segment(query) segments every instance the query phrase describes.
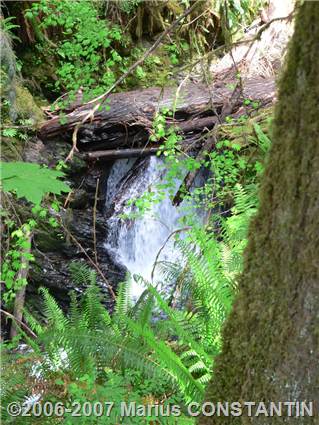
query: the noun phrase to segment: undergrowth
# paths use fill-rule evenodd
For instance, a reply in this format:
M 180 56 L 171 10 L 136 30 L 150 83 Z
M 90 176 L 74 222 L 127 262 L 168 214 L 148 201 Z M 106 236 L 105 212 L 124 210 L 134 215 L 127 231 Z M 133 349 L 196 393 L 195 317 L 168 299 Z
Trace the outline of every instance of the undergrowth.
M 185 260 L 183 267 L 173 269 L 168 264 L 160 263 L 163 278 L 175 283 L 170 294 L 158 292 L 149 282 L 142 281 L 147 288 L 135 305 L 131 300 L 129 279 L 119 286 L 114 312 L 110 315 L 105 308 L 96 281 L 95 273 L 83 264 L 74 263 L 71 270 L 75 283 L 88 285 L 81 300 L 72 292 L 69 314 L 65 314 L 45 287 L 40 289 L 43 299 L 44 320 L 38 320 L 26 309 L 24 313 L 25 321 L 38 338 L 32 338 L 25 329 L 20 328 L 20 332 L 30 348 L 27 355 L 16 354 L 5 360 L 3 378 L 13 375 L 19 381 L 5 382 L 3 397 L 4 404 L 13 400 L 25 401 L 32 395 L 38 394 L 42 402 L 55 400 L 70 406 L 75 402 L 112 400 L 115 404 L 108 423 L 113 424 L 121 417 L 120 400 L 132 401 L 142 404 L 178 405 L 181 409 L 181 419 L 187 412 L 188 403 L 202 400 L 205 387 L 211 376 L 215 356 L 220 352 L 222 344 L 221 335 L 222 325 L 230 310 L 236 289 L 236 278 L 241 269 L 241 255 L 244 248 L 249 220 L 256 210 L 256 205 L 249 192 L 237 186 L 233 214 L 219 225 L 223 241 L 213 233 L 207 233 L 202 227 L 194 228 L 188 239 L 177 242 Z M 5 351 L 12 350 L 14 341 L 4 347 Z M 73 418 L 65 415 L 66 423 L 73 423 Z M 170 423 L 171 418 L 162 418 L 163 423 Z M 133 418 L 128 418 L 129 423 L 135 423 Z M 146 417 L 150 424 L 154 418 Z M 187 297 L 188 303 L 182 302 Z

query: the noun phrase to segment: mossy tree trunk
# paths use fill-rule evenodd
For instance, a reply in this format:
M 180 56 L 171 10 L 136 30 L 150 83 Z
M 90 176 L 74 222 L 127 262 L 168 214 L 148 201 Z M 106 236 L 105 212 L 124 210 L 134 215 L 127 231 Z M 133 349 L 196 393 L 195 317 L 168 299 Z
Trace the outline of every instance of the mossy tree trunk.
M 319 4 L 314 1 L 305 1 L 298 11 L 294 36 L 291 42 L 285 71 L 279 84 L 279 99 L 275 116 L 272 147 L 261 190 L 261 200 L 259 212 L 251 226 L 244 270 L 241 280 L 239 293 L 232 312 L 225 326 L 223 351 L 216 362 L 213 378 L 207 389 L 206 400 L 211 402 L 224 401 L 245 401 L 266 402 L 316 400 L 318 409 L 319 393 L 319 317 L 318 313 L 319 299 Z M 267 418 L 261 415 L 250 419 L 246 417 L 200 417 L 200 424 L 262 424 L 266 423 L 277 424 L 290 423 L 291 419 L 284 417 Z M 315 424 L 317 419 L 305 415 L 293 421 L 299 424 Z

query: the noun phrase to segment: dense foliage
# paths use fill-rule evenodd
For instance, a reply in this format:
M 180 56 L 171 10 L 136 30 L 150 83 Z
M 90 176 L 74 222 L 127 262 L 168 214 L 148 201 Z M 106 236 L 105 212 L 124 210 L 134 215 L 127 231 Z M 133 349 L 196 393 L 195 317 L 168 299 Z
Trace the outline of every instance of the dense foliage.
M 36 341 L 32 339 L 24 328 L 20 328 L 21 334 L 33 351 L 26 356 L 19 354 L 8 359 L 6 370 L 15 376 L 11 386 L 7 385 L 4 400 L 12 400 L 30 396 L 30 382 L 33 388 L 42 387 L 42 400 L 57 400 L 67 405 L 88 400 L 96 402 L 111 397 L 116 402 L 122 400 L 170 405 L 177 404 L 185 410 L 188 402 L 202 400 L 205 387 L 211 376 L 215 357 L 222 348 L 221 328 L 230 310 L 237 285 L 237 278 L 242 268 L 242 254 L 245 247 L 249 222 L 257 207 L 257 182 L 251 182 L 243 188 L 234 178 L 232 193 L 234 201 L 231 213 L 224 216 L 217 213 L 213 214 L 205 227 L 192 226 L 187 237 L 176 241 L 185 261 L 179 265 L 158 263 L 157 267 L 161 267 L 163 283 L 172 288 L 171 293 L 161 293 L 148 282 L 143 282 L 148 288 L 137 303 L 132 305 L 129 291 L 130 279 L 119 287 L 114 313 L 110 316 L 103 305 L 95 280 L 95 273 L 79 263 L 71 266 L 75 282 L 88 284 L 88 288 L 79 306 L 75 293 L 73 296 L 69 314 L 65 315 L 45 288 L 41 289 L 44 300 L 45 325 L 25 309 L 24 318 L 37 337 Z M 207 188 L 208 182 L 204 188 L 198 189 L 193 198 L 203 205 L 204 196 L 211 195 L 212 188 Z M 259 144 L 264 148 L 269 141 L 258 125 Z M 119 419 L 121 413 L 119 408 L 111 411 L 110 424 Z M 30 367 L 36 371 L 28 378 Z M 19 358 L 25 359 L 21 370 Z M 167 424 L 173 418 L 162 418 Z M 70 416 L 65 423 L 73 423 Z M 219 207 L 223 199 L 220 192 Z M 18 381 L 20 389 L 15 395 Z M 147 417 L 151 424 L 153 418 Z M 259 155 L 264 151 L 259 148 Z M 26 379 L 27 385 L 21 384 Z M 209 184 L 220 184 L 215 181 Z M 260 165 L 256 169 L 260 173 Z
M 187 201 L 182 225 L 188 227 L 183 239 L 176 234 L 175 243 L 183 258 L 178 264 L 157 261 L 153 266 L 161 270 L 160 282 L 143 282 L 147 288 L 138 301 L 133 303 L 130 296 L 130 277 L 119 286 L 113 312 L 108 311 L 96 281 L 96 274 L 83 263 L 75 263 L 70 266 L 74 282 L 87 286 L 84 295 L 72 294 L 69 312 L 64 312 L 46 288 L 40 288 L 43 304 L 37 312 L 26 304 L 23 308 L 24 322 L 13 319 L 19 334 L 3 344 L 2 375 L 4 382 L 2 394 L 3 406 L 12 401 L 32 402 L 32 397 L 59 402 L 69 407 L 75 402 L 111 400 L 116 404 L 121 400 L 134 401 L 140 404 L 181 405 L 181 413 L 177 423 L 192 423 L 186 412 L 186 406 L 192 401 L 202 401 L 206 385 L 213 373 L 214 360 L 222 347 L 221 331 L 237 290 L 237 280 L 242 268 L 242 255 L 246 245 L 249 222 L 257 210 L 259 181 L 270 144 L 268 136 L 270 111 L 262 112 L 254 99 L 244 99 L 243 107 L 250 105 L 250 111 L 235 120 L 230 118 L 219 128 L 215 149 L 199 160 L 182 152 L 180 146 L 182 137 L 178 127 L 167 126 L 167 120 L 174 115 L 174 110 L 165 109 L 157 112 L 153 120 L 150 140 L 160 145 L 160 154 L 164 159 L 165 181 L 155 184 L 139 198 L 131 201 L 136 207 L 131 219 L 147 213 L 151 205 L 167 196 L 175 197 L 177 179 L 181 180 L 188 171 L 205 170 L 208 177 L 203 185 L 190 191 L 180 187 L 182 199 Z M 42 0 L 22 9 L 29 33 L 34 32 L 31 61 L 22 53 L 18 62 L 12 49 L 13 33 L 17 28 L 12 17 L 1 22 L 7 43 L 6 61 L 1 71 L 5 77 L 6 91 L 2 97 L 6 123 L 1 133 L 12 151 L 19 153 L 34 134 L 34 120 L 15 109 L 15 93 L 19 71 L 27 75 L 29 65 L 45 70 L 49 57 L 54 69 L 54 78 L 44 79 L 45 91 L 61 96 L 52 107 L 60 109 L 63 123 L 65 109 L 80 96 L 85 100 L 104 93 L 148 48 L 141 42 L 145 33 L 155 37 L 190 6 L 191 2 L 154 2 L 150 21 L 143 19 L 150 7 L 148 3 L 137 0 L 126 0 L 122 2 L 90 1 Z M 61 194 L 70 191 L 63 171 L 67 166 L 61 162 L 49 168 L 8 156 L 2 164 L 1 187 L 3 194 L 3 215 L 2 280 L 5 284 L 2 311 L 11 317 L 16 303 L 28 282 L 26 269 L 32 268 L 34 260 L 32 238 L 40 227 L 51 227 L 55 237 L 65 238 L 59 213 L 64 200 Z M 179 66 L 219 45 L 236 38 L 243 27 L 250 23 L 262 2 L 232 1 L 225 10 L 225 2 L 201 2 L 195 16 L 188 16 L 179 29 L 116 89 L 121 90 L 134 86 L 163 85 L 169 82 Z M 112 417 L 106 418 L 64 416 L 64 423 L 116 423 L 121 420 L 119 409 L 112 409 Z M 204 211 L 205 223 L 198 225 L 194 219 L 193 208 Z M 40 418 L 21 418 L 21 423 L 53 423 Z M 160 423 L 175 423 L 174 418 L 162 417 Z M 143 418 L 150 424 L 159 419 L 149 415 Z M 129 417 L 126 423 L 141 423 L 139 418 Z M 5 410 L 1 410 L 4 420 L 11 423 Z M 27 344 L 25 353 L 18 344 L 22 341 Z M 169 293 L 154 288 L 169 287 Z M 137 280 L 143 280 L 142 276 L 133 276 Z
M 233 216 L 226 220 L 222 227 L 223 243 L 199 228 L 193 230 L 189 240 L 178 242 L 186 262 L 182 270 L 164 265 L 164 278 L 176 284 L 171 295 L 161 294 L 150 284 L 145 282 L 148 288 L 133 306 L 130 295 L 130 281 L 125 282 L 119 287 L 114 312 L 110 316 L 101 302 L 101 297 L 95 282 L 95 273 L 82 264 L 72 264 L 71 271 L 76 282 L 89 284 L 80 306 L 76 294 L 72 295 L 70 314 L 66 316 L 45 288 L 41 289 L 44 301 L 45 326 L 25 310 L 25 319 L 37 336 L 35 341 L 21 328 L 22 334 L 32 349 L 27 358 L 26 369 L 17 368 L 21 355 L 11 359 L 7 371 L 14 372 L 21 385 L 19 393 L 15 395 L 16 381 L 5 388 L 4 400 L 18 400 L 29 395 L 30 378 L 34 388 L 42 386 L 42 399 L 63 401 L 66 406 L 76 401 L 97 401 L 110 398 L 117 404 L 107 423 L 111 424 L 120 419 L 120 400 L 131 400 L 142 404 L 146 396 L 149 403 L 177 404 L 185 407 L 191 401 L 201 401 L 205 386 L 211 376 L 214 358 L 221 348 L 221 327 L 230 310 L 238 272 L 241 268 L 241 259 L 249 219 L 256 209 L 249 194 L 238 187 Z M 22 384 L 29 369 L 31 364 L 34 372 L 27 380 L 27 385 Z M 129 423 L 135 423 L 133 418 L 128 418 Z M 66 423 L 73 423 L 71 416 Z M 188 304 L 182 302 L 187 296 Z

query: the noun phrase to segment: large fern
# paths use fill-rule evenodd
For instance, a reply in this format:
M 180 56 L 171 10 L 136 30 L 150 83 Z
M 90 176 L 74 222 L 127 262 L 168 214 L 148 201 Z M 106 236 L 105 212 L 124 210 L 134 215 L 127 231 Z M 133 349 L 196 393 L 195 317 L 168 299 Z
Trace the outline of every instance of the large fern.
M 193 399 L 200 400 L 203 395 L 204 387 L 192 374 L 176 352 L 165 339 L 161 340 L 157 335 L 157 326 L 153 321 L 155 300 L 160 301 L 160 295 L 154 290 L 147 291 L 134 309 L 128 301 L 129 287 L 126 283 L 120 284 L 118 299 L 112 316 L 109 315 L 102 302 L 100 291 L 95 283 L 95 274 L 88 274 L 86 269 L 78 265 L 76 275 L 77 281 L 89 277 L 90 282 L 79 304 L 74 293 L 71 297 L 71 304 L 68 315 L 64 314 L 46 288 L 40 288 L 43 299 L 43 312 L 45 316 L 45 324 L 40 324 L 27 310 L 25 316 L 31 329 L 38 332 L 37 342 L 28 340 L 33 346 L 37 346 L 37 358 L 41 352 L 42 360 L 38 366 L 40 379 L 48 379 L 60 370 L 76 379 L 87 373 L 102 376 L 105 369 L 111 368 L 119 373 L 129 369 L 137 370 L 147 378 L 166 377 L 172 388 L 177 387 L 184 395 L 184 399 L 189 400 Z M 175 318 L 174 330 L 181 334 L 177 337 L 187 340 L 186 333 Z M 187 348 L 191 347 L 188 342 L 183 343 Z M 196 342 L 192 341 L 193 345 L 197 347 Z M 160 303 L 160 307 L 165 305 Z

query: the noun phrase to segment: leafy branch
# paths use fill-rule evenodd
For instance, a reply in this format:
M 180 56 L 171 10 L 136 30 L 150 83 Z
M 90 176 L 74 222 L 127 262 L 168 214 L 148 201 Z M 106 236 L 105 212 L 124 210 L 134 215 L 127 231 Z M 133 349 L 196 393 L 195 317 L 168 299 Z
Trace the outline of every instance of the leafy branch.
M 66 161 L 73 159 L 74 152 L 77 152 L 77 135 L 80 128 L 84 123 L 91 119 L 92 120 L 96 111 L 101 107 L 107 98 L 116 87 L 121 83 L 140 65 L 141 65 L 150 54 L 155 51 L 165 37 L 176 28 L 181 21 L 187 16 L 192 13 L 201 1 L 202 0 L 198 0 L 189 8 L 177 19 L 161 34 L 153 45 L 144 53 L 142 57 L 129 67 L 129 69 L 103 94 L 88 102 L 88 104 L 93 103 L 97 103 L 84 117 L 75 127 L 73 131 L 72 138 L 72 148 L 67 157 Z

